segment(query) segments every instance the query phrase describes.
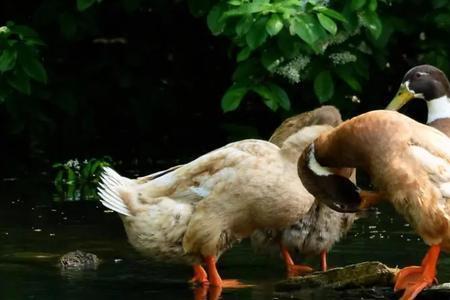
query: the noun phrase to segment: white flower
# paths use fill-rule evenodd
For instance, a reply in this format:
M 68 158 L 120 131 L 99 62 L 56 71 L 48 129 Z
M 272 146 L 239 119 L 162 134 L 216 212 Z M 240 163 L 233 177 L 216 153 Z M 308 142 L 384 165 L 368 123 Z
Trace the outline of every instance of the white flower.
M 357 57 L 348 51 L 344 51 L 344 52 L 333 53 L 329 55 L 329 57 L 333 63 L 335 65 L 344 64 L 352 62 L 355 62 L 357 59 Z
M 79 170 L 80 168 L 80 164 L 78 160 L 76 159 L 72 160 L 70 160 L 65 163 L 65 166 L 69 168 L 74 168 L 75 170 Z
M 11 30 L 6 26 L 1 26 L 0 29 L 0 34 L 3 33 L 7 33 Z
M 286 78 L 293 83 L 298 83 L 302 80 L 301 71 L 305 69 L 308 64 L 310 63 L 310 59 L 308 56 L 300 55 L 295 58 L 283 66 L 279 67 L 274 72 Z

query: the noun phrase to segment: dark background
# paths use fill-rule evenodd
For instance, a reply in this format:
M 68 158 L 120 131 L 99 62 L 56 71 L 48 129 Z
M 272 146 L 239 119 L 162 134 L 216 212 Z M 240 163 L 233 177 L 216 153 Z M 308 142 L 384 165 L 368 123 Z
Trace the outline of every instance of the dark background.
M 268 138 L 275 127 L 287 116 L 317 107 L 318 103 L 308 82 L 286 87 L 294 107 L 288 112 L 271 112 L 255 94 L 247 97 L 237 111 L 224 114 L 220 107 L 220 99 L 231 82 L 231 75 L 235 67 L 234 57 L 230 53 L 230 43 L 226 38 L 211 36 L 204 18 L 193 18 L 185 1 L 128 1 L 105 3 L 81 13 L 76 10 L 75 1 L 64 3 L 54 0 L 38 2 L 4 1 L 0 2 L 0 25 L 9 20 L 30 26 L 38 32 L 47 45 L 41 50 L 49 78 L 48 85 L 33 84 L 31 96 L 17 95 L 0 105 L 0 172 L 5 176 L 19 176 L 49 170 L 52 164 L 74 158 L 81 159 L 109 155 L 114 160 L 144 170 L 154 169 L 164 165 L 188 160 L 231 141 L 248 137 Z M 409 35 L 397 35 L 392 40 L 390 67 L 383 70 L 371 69 L 371 78 L 364 86 L 360 104 L 354 104 L 348 99 L 339 107 L 346 118 L 371 109 L 383 108 L 394 94 L 404 73 L 416 62 L 414 40 Z M 424 104 L 418 101 L 407 107 L 406 112 L 422 121 L 426 112 Z

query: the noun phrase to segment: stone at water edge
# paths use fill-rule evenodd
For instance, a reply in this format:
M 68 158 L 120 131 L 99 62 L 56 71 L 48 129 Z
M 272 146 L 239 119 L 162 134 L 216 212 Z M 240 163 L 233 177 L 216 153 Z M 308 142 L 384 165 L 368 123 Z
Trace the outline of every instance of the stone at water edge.
M 317 299 L 326 298 L 351 300 L 355 299 L 397 299 L 401 296 L 401 292 L 394 294 L 393 288 L 395 277 L 399 270 L 396 268 L 390 268 L 379 262 L 365 262 L 356 264 L 330 270 L 326 272 L 317 272 L 300 277 L 294 277 L 277 283 L 275 287 L 276 293 L 279 299 Z M 425 300 L 450 299 L 450 283 L 443 283 L 424 290 L 415 300 Z
M 393 284 L 398 269 L 388 267 L 380 262 L 364 262 L 356 264 L 332 269 L 325 272 L 317 272 L 303 276 L 290 278 L 277 283 L 275 289 L 278 291 L 285 291 L 312 288 L 342 288 L 365 287 L 377 285 L 380 286 L 389 286 Z
M 100 259 L 96 255 L 91 253 L 87 253 L 79 250 L 75 250 L 77 251 L 70 252 L 63 255 L 59 260 L 59 264 L 62 270 L 89 270 L 96 269 L 100 263 Z

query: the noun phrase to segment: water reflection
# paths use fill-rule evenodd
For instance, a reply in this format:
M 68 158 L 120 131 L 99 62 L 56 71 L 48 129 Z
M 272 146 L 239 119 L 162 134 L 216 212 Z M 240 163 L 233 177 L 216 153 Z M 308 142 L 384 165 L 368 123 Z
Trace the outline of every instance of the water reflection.
M 194 288 L 187 283 L 192 269 L 186 266 L 168 265 L 143 259 L 128 245 L 122 225 L 117 215 L 109 213 L 95 201 L 61 202 L 52 201 L 53 185 L 49 182 L 37 184 L 19 181 L 0 182 L 2 197 L 0 204 L 0 275 L 1 281 L 0 299 L 115 299 L 216 299 L 221 292 L 220 298 L 225 300 L 240 299 L 269 300 L 280 296 L 274 293 L 274 283 L 286 277 L 281 258 L 277 256 L 266 256 L 254 253 L 246 241 L 224 254 L 219 264 L 223 278 L 237 278 L 243 282 L 254 285 L 250 288 L 240 289 Z M 402 266 L 420 263 L 427 247 L 390 206 L 386 205 L 358 221 L 346 238 L 332 249 L 329 256 L 330 267 L 370 260 L 379 260 L 390 266 Z M 103 261 L 96 271 L 62 272 L 58 266 L 58 256 L 77 249 L 97 254 Z M 332 291 L 307 291 L 298 299 L 338 299 L 343 297 Z M 450 259 L 443 253 L 438 267 L 440 283 L 450 280 Z M 319 258 L 297 257 L 298 261 L 319 267 Z M 378 291 L 368 290 L 366 299 L 377 299 Z

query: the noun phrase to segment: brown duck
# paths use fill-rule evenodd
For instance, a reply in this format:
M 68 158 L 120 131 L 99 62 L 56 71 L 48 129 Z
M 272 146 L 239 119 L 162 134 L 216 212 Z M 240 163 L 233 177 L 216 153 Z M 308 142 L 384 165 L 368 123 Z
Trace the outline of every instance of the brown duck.
M 395 208 L 412 226 L 430 248 L 420 266 L 407 267 L 402 269 L 397 276 L 395 290 L 405 289 L 402 300 L 412 300 L 422 290 L 432 284 L 436 275 L 436 267 L 440 250 L 450 252 L 450 139 L 443 133 L 429 126 L 423 125 L 399 113 L 390 111 L 373 111 L 359 116 L 345 122 L 334 129 L 323 134 L 318 138 L 304 151 L 298 164 L 299 174 L 303 184 L 315 197 L 337 210 L 347 212 L 366 206 L 354 184 L 346 178 L 338 175 L 331 168 L 360 168 L 368 173 L 381 198 L 389 200 Z
M 296 264 L 289 253 L 298 253 L 304 256 L 321 255 L 321 267 L 323 271 L 327 271 L 327 253 L 331 248 L 351 227 L 356 217 L 354 213 L 342 213 L 334 211 L 324 204 L 315 200 L 309 211 L 292 225 L 284 230 L 256 230 L 251 237 L 252 246 L 261 252 L 279 247 L 281 251 L 289 276 L 298 275 L 312 270 L 310 266 Z M 291 159 L 294 166 L 305 148 L 322 133 L 330 130 L 342 122 L 341 116 L 338 110 L 332 106 L 324 106 L 314 110 L 297 115 L 287 119 L 275 130 L 269 141 L 282 148 L 291 149 L 292 153 Z M 303 141 L 294 136 L 303 135 Z M 296 143 L 292 143 L 290 137 L 295 137 Z

